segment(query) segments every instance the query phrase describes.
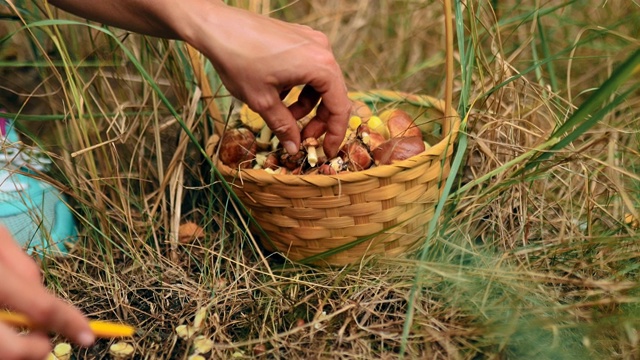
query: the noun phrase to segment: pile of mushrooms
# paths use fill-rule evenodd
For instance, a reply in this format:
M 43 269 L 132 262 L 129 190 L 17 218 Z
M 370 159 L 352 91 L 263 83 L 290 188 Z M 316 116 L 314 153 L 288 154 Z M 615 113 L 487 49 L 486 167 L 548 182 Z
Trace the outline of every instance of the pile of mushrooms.
M 321 174 L 332 175 L 344 172 L 362 171 L 372 167 L 392 164 L 409 158 L 424 152 L 430 145 L 423 140 L 421 131 L 407 112 L 398 108 L 390 108 L 376 114 L 363 102 L 354 100 L 347 131 L 337 157 L 332 159 L 326 157 L 322 148 L 323 137 L 303 139 L 297 154 L 291 155 L 287 153 L 259 115 L 243 105 L 239 113 L 237 125 L 226 131 L 218 143 L 219 159 L 227 166 L 238 169 L 261 169 L 274 174 Z M 313 113 L 298 121 L 301 130 L 312 117 Z

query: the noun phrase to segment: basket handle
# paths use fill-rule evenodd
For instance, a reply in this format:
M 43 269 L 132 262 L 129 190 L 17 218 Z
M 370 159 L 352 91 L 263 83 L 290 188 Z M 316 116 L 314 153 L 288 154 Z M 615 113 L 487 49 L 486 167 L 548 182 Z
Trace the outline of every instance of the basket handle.
M 205 71 L 204 65 L 200 59 L 200 52 L 188 44 L 186 46 L 196 80 L 199 85 L 202 92 L 202 97 L 205 101 L 209 115 L 214 121 L 214 133 L 215 133 L 221 136 L 223 134 L 225 126 L 225 122 L 215 101 L 215 97 Z

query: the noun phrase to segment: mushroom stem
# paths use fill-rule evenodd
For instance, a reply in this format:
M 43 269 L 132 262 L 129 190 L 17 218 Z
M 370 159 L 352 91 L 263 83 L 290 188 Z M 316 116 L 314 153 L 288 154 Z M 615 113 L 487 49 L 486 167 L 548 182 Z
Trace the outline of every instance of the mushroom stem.
M 302 142 L 302 146 L 304 146 L 306 150 L 307 154 L 307 161 L 311 167 L 315 167 L 317 165 L 318 161 L 318 155 L 316 149 L 320 144 L 319 144 L 318 140 L 312 137 L 306 139 Z
M 311 167 L 315 167 L 317 165 L 318 161 L 318 156 L 316 150 L 316 148 L 312 146 L 310 146 L 307 150 L 308 153 L 307 160 Z
M 278 148 L 280 142 L 278 137 L 277 136 L 273 136 L 270 141 L 271 145 L 271 149 L 272 151 L 276 151 Z
M 270 126 L 265 125 L 261 130 L 259 135 L 259 139 L 258 140 L 263 143 L 267 143 L 267 145 L 270 141 L 272 136 L 272 130 L 268 127 Z

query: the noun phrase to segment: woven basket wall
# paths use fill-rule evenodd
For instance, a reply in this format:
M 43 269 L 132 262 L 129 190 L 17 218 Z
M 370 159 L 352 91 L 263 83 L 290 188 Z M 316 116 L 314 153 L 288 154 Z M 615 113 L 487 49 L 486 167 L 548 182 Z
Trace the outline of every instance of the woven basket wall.
M 413 115 L 431 147 L 421 154 L 395 164 L 371 168 L 365 171 L 342 173 L 335 175 L 276 175 L 252 169 L 238 171 L 216 161 L 219 170 L 232 185 L 235 192 L 268 236 L 259 231 L 254 232 L 269 251 L 278 251 L 293 261 L 311 260 L 315 264 L 341 265 L 357 262 L 370 255 L 397 257 L 415 249 L 424 237 L 449 170 L 450 158 L 461 120 L 455 111 L 451 110 L 452 118 L 445 119 L 444 101 L 427 96 L 387 91 L 349 93 L 352 99 L 364 101 L 376 112 L 389 107 L 399 107 Z

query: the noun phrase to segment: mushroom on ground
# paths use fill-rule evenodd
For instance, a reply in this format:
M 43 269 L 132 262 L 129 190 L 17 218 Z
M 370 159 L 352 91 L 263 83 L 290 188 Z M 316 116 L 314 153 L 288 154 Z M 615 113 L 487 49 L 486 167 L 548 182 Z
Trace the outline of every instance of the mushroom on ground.
M 132 345 L 126 342 L 118 342 L 111 345 L 109 349 L 110 354 L 114 360 L 125 360 L 131 357 L 134 353 L 134 349 Z
M 202 335 L 200 335 L 193 339 L 194 353 L 197 354 L 205 354 L 209 352 L 213 349 L 214 343 L 214 341 Z
M 176 327 L 175 330 L 177 335 L 184 340 L 188 340 L 190 338 L 194 336 L 197 331 L 197 329 L 195 329 L 191 326 L 182 324 Z
M 56 345 L 51 353 L 48 355 L 47 360 L 70 360 L 72 355 L 72 348 L 70 344 L 65 342 L 61 342 Z
M 197 224 L 193 222 L 187 222 L 180 225 L 178 231 L 178 241 L 183 244 L 189 243 L 196 239 L 200 240 L 204 238 L 205 234 L 204 229 Z

